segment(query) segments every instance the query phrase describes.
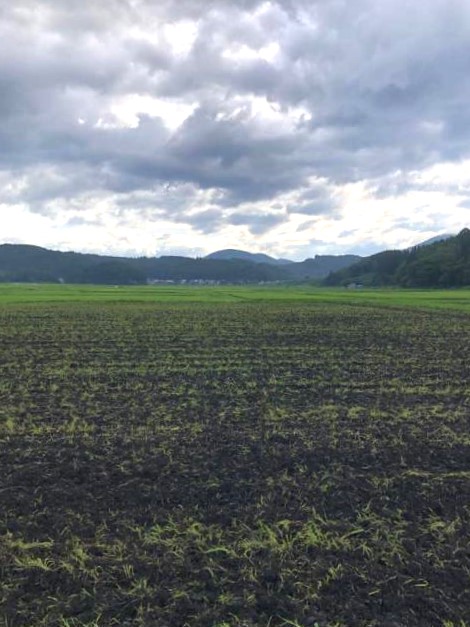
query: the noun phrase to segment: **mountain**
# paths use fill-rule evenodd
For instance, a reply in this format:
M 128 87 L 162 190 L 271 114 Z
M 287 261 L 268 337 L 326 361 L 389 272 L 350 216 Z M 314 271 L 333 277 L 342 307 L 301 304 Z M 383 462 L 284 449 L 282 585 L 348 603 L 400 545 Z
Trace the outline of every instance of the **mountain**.
M 234 249 L 225 249 L 223 250 L 216 251 L 204 257 L 205 259 L 220 260 L 238 260 L 249 261 L 255 263 L 266 263 L 272 265 L 283 265 L 293 263 L 292 261 L 285 259 L 277 259 L 262 253 L 252 253 L 245 251 Z
M 139 272 L 137 260 L 124 258 L 72 252 L 53 251 L 36 246 L 27 245 L 3 244 L 0 248 L 0 281 L 31 282 L 56 282 L 83 283 L 91 282 L 100 283 L 118 283 L 122 284 L 139 283 L 145 283 L 146 279 L 145 274 Z
M 179 256 L 164 256 L 157 258 L 127 258 L 68 252 L 52 251 L 41 247 L 25 245 L 4 244 L 0 246 L 0 282 L 54 282 L 110 284 L 144 284 L 150 281 L 208 281 L 232 283 L 252 283 L 282 281 L 300 281 L 325 278 L 330 271 L 352 263 L 358 258 L 354 256 L 320 256 L 297 263 L 284 260 L 275 260 L 265 255 L 253 255 L 244 252 L 241 258 L 215 258 L 210 255 L 205 258 L 195 259 Z M 272 260 L 269 264 L 264 257 Z
M 435 236 L 423 241 L 419 243 L 414 246 L 408 248 L 407 250 L 411 249 L 417 246 L 418 247 L 425 246 L 449 239 L 450 238 L 455 237 L 455 234 L 441 234 L 436 236 Z
M 198 280 L 232 282 L 252 282 L 285 280 L 289 278 L 277 269 L 266 264 L 255 264 L 251 262 L 197 259 L 173 256 L 165 256 L 158 258 L 139 258 L 135 259 L 68 252 L 53 251 L 34 246 L 5 244 L 0 246 L 0 281 L 35 282 L 95 283 L 102 284 L 144 284 L 149 280 L 191 281 Z
M 324 280 L 324 284 L 332 286 L 337 285 L 360 284 L 367 286 L 395 286 L 424 288 L 431 287 L 457 287 L 470 285 L 470 230 L 466 227 L 458 235 L 423 245 L 419 245 L 407 250 L 391 250 L 382 252 L 363 259 L 342 270 L 332 273 Z
M 198 281 L 214 281 L 232 283 L 251 283 L 284 280 L 288 278 L 281 269 L 268 264 L 258 263 L 242 260 L 222 260 L 201 258 L 197 259 L 183 257 L 165 256 L 158 258 L 143 258 L 139 260 L 140 266 L 149 280 Z
M 321 279 L 326 277 L 330 273 L 340 270 L 349 266 L 361 259 L 361 257 L 354 255 L 340 255 L 336 256 L 330 255 L 317 255 L 313 258 L 306 259 L 302 262 L 292 262 L 283 266 L 283 270 L 285 270 L 293 280 Z

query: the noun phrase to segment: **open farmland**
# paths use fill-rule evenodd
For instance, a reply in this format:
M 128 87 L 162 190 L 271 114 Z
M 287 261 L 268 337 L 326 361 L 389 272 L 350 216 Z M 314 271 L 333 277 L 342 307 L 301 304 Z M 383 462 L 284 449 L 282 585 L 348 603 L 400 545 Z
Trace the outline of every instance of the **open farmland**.
M 411 293 L 355 293 L 285 289 L 268 291 L 230 288 L 216 290 L 129 289 L 1 287 L 0 330 L 0 624 L 5 627 L 53 625 L 63 626 L 252 627 L 357 627 L 470 626 L 470 333 L 469 292 L 417 293 L 418 310 L 413 308 Z

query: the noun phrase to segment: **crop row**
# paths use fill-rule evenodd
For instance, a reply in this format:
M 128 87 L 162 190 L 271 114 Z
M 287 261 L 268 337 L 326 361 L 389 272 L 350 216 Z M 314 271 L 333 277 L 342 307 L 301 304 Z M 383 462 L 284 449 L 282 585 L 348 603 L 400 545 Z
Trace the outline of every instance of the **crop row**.
M 0 599 L 5 625 L 156 625 L 167 627 L 318 625 L 322 627 L 460 626 L 470 619 L 470 478 L 469 389 L 470 319 L 460 314 L 301 303 L 220 305 L 53 305 L 6 307 L 0 311 L 0 477 Z

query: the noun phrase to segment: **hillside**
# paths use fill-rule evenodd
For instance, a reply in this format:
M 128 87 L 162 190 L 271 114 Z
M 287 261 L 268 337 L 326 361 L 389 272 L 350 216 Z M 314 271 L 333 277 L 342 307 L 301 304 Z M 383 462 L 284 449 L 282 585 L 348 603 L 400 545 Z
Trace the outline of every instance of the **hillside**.
M 356 255 L 341 255 L 337 256 L 329 255 L 317 255 L 313 258 L 306 259 L 302 262 L 288 264 L 283 266 L 283 268 L 293 280 L 321 279 L 325 277 L 330 273 L 346 268 L 362 258 Z
M 446 240 L 450 238 L 455 237 L 456 234 L 445 234 L 445 233 L 430 238 L 419 243 L 415 246 L 426 246 L 442 241 Z M 409 249 L 414 248 L 412 245 Z
M 354 256 L 320 256 L 300 262 L 276 263 L 267 263 L 262 261 L 263 255 L 255 255 L 256 261 L 241 258 L 217 259 L 209 257 L 198 259 L 179 256 L 166 256 L 151 258 L 131 258 L 53 251 L 36 246 L 5 244 L 0 246 L 0 282 L 54 282 L 110 284 L 143 284 L 149 281 L 211 281 L 225 283 L 252 283 L 282 281 L 299 281 L 325 278 L 331 270 L 338 269 L 350 264 L 358 258 Z
M 7 281 L 30 282 L 36 281 L 41 282 L 55 282 L 62 280 L 69 282 L 79 282 L 81 278 L 85 276 L 89 268 L 110 262 L 115 263 L 121 261 L 125 263 L 126 259 L 89 254 L 53 251 L 36 246 L 27 245 L 3 244 L 0 248 L 0 281 Z
M 360 284 L 366 286 L 374 286 L 429 287 L 456 287 L 470 285 L 470 230 L 465 228 L 458 235 L 423 246 L 419 246 L 406 250 L 391 250 L 382 252 L 360 260 L 348 267 L 329 275 L 324 281 L 325 285 L 332 286 L 353 284 Z
M 277 259 L 262 253 L 251 253 L 246 251 L 234 249 L 224 249 L 211 253 L 205 257 L 205 259 L 220 260 L 236 260 L 249 261 L 255 263 L 266 263 L 272 265 L 284 265 L 293 263 L 292 261 L 285 259 Z

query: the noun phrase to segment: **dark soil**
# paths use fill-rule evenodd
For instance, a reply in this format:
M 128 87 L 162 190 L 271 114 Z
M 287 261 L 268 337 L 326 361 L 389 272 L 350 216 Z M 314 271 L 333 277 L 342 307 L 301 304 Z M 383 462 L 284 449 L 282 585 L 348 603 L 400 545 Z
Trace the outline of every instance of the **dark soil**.
M 11 307 L 0 309 L 0 625 L 7 627 L 54 625 L 193 627 L 229 626 L 462 627 L 470 623 L 470 319 L 458 314 L 314 305 L 260 305 L 51 305 Z

